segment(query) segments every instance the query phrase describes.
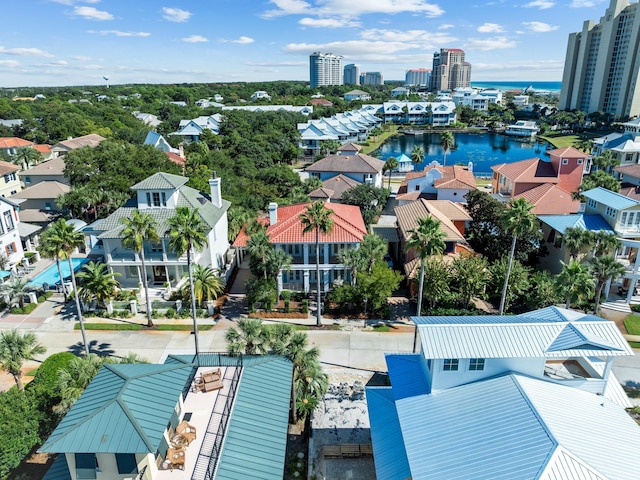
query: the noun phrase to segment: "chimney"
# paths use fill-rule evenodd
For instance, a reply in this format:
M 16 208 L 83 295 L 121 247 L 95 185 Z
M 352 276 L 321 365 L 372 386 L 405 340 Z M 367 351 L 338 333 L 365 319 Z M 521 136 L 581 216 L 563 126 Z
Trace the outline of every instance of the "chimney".
M 274 225 L 277 223 L 277 219 L 278 215 L 277 214 L 278 208 L 278 204 L 274 202 L 270 202 L 269 205 L 269 221 L 270 225 Z
M 222 201 L 220 183 L 220 178 L 218 178 L 215 171 L 213 173 L 213 177 L 209 180 L 211 200 L 214 206 L 218 208 L 222 208 Z
M 179 151 L 179 156 L 184 159 L 186 158 L 185 156 L 184 149 L 184 145 L 185 144 L 181 143 L 178 145 Z
M 468 171 L 472 173 L 473 173 L 473 162 L 469 161 L 471 162 L 468 162 Z

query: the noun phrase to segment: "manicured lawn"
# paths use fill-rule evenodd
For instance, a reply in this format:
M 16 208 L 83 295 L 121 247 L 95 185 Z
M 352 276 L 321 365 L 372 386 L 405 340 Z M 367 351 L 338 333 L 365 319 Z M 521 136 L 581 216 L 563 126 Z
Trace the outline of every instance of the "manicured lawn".
M 138 331 L 147 327 L 140 324 L 126 323 L 85 323 L 84 325 L 86 330 L 98 330 L 121 331 Z M 155 326 L 155 329 L 159 331 L 192 331 L 193 329 L 191 325 L 177 324 L 160 324 Z M 214 325 L 209 324 L 205 325 L 198 325 L 198 331 L 204 331 L 211 330 Z M 75 323 L 74 328 L 76 330 L 80 330 L 80 325 Z
M 549 132 L 544 135 L 538 135 L 539 139 L 545 140 L 552 144 L 556 148 L 562 148 L 566 147 L 573 146 L 573 144 L 582 139 L 577 135 L 565 135 L 558 133 L 553 132 Z
M 631 347 L 632 348 L 636 349 L 640 349 L 640 342 L 628 342 Z
M 624 323 L 626 329 L 629 335 L 640 335 L 640 315 L 634 314 L 630 314 L 625 318 Z
M 372 328 L 376 332 L 389 332 L 391 329 L 392 328 L 388 325 L 376 325 Z
M 374 141 L 374 137 L 370 136 L 368 139 L 369 145 L 363 147 L 362 152 L 364 154 L 370 154 L 374 151 L 378 149 L 387 138 L 397 133 L 398 126 L 394 125 L 389 126 L 389 130 L 384 132 L 375 139 L 378 141 Z

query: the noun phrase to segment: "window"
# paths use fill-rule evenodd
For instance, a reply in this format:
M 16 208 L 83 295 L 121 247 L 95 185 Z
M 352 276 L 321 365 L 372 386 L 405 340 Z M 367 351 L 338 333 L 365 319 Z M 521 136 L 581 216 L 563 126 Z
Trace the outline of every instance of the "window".
M 5 183 L 8 183 L 16 180 L 16 175 L 15 173 L 5 174 L 4 177 Z
M 606 215 L 611 217 L 615 217 L 616 215 L 616 210 L 610 207 L 607 207 L 605 211 Z
M 485 363 L 485 359 L 483 358 L 471 358 L 469 362 L 469 370 L 472 371 L 483 371 L 484 369 Z
M 579 165 L 583 164 L 583 159 L 578 159 L 577 162 L 578 166 Z
M 30 176 L 26 176 L 25 179 L 25 184 L 27 184 L 27 185 L 31 183 L 31 179 Z
M 76 473 L 76 478 L 79 480 L 91 480 L 97 478 L 96 474 L 97 466 L 98 466 L 96 457 L 94 453 L 75 453 Z
M 167 204 L 166 201 L 166 194 L 165 192 L 161 192 L 161 196 L 162 206 L 165 206 L 165 208 Z
M 562 165 L 567 165 L 568 163 L 568 159 L 562 159 Z
M 151 196 L 150 192 L 147 192 L 146 195 L 147 203 L 147 207 L 151 207 L 152 205 L 151 200 Z
M 459 359 L 444 359 L 443 370 L 444 371 L 457 371 L 459 367 Z
M 130 278 L 137 278 L 138 276 L 138 270 L 136 266 L 128 266 L 128 275 L 126 275 Z
M 48 211 L 52 210 L 52 206 L 51 202 L 46 202 L 45 205 L 45 210 Z
M 8 256 L 17 252 L 17 248 L 15 243 L 10 243 L 5 247 L 7 256 Z
M 138 474 L 137 462 L 134 454 L 129 454 L 115 453 L 118 473 L 122 475 L 131 474 Z
M 152 194 L 153 202 L 153 206 L 155 207 L 159 207 L 161 206 L 160 199 L 160 193 L 158 192 L 153 192 Z
M 587 203 L 590 208 L 596 208 L 596 201 L 592 199 L 589 199 Z
M 7 227 L 7 231 L 11 231 L 15 228 L 11 210 L 10 210 L 3 212 L 4 219 L 6 227 Z

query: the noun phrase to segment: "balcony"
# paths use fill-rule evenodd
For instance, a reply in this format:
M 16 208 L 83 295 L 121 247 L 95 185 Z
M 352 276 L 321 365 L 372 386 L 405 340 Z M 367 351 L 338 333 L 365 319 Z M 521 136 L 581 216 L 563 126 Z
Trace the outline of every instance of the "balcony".
M 151 263 L 164 263 L 169 262 L 186 263 L 186 254 L 179 258 L 175 253 L 170 252 L 145 251 L 145 261 Z M 113 249 L 107 257 L 110 263 L 140 263 L 140 258 L 136 253 L 129 249 Z M 197 262 L 201 254 L 197 252 L 194 256 L 194 262 Z
M 585 358 L 581 359 L 548 360 L 545 365 L 544 372 L 544 377 L 556 383 L 570 386 L 596 394 L 602 394 L 607 382 L 602 376 L 604 369 L 604 362 L 600 362 L 594 363 Z
M 320 265 L 330 264 L 335 265 L 341 264 L 339 257 L 339 255 L 329 255 L 328 259 L 329 261 L 325 263 L 325 259 L 324 255 L 320 255 Z M 300 256 L 292 256 L 292 265 L 304 265 L 304 258 L 301 254 Z M 316 261 L 316 256 L 310 254 L 308 257 L 308 265 L 315 265 Z

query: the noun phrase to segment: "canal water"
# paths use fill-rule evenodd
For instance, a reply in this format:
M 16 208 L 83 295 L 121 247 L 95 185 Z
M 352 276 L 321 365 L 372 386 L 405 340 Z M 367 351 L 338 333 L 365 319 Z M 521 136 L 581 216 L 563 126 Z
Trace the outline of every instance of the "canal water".
M 510 163 L 535 157 L 548 161 L 547 149 L 549 143 L 542 141 L 525 141 L 493 133 L 474 134 L 470 133 L 454 133 L 455 144 L 448 152 L 446 158 L 446 165 L 462 164 L 466 166 L 469 162 L 473 162 L 473 171 L 476 176 L 491 176 L 492 172 L 490 167 L 502 163 Z M 383 160 L 393 157 L 398 157 L 403 153 L 410 157 L 414 146 L 420 146 L 424 149 L 425 155 L 423 162 L 415 167 L 416 171 L 421 170 L 435 159 L 442 164 L 444 153 L 440 145 L 440 133 L 426 133 L 422 135 L 399 135 L 390 138 L 372 155 Z

